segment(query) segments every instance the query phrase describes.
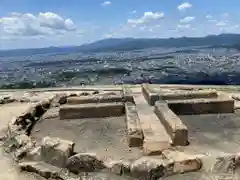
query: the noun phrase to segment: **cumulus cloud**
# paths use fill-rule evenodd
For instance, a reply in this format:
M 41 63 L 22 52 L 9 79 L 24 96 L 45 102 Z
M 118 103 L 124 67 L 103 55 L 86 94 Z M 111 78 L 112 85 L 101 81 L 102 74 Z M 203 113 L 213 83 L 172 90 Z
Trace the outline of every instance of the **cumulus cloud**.
M 136 25 L 141 24 L 145 24 L 152 23 L 153 22 L 161 19 L 164 18 L 164 13 L 162 12 L 154 12 L 156 13 L 150 12 L 145 12 L 143 16 L 137 19 L 128 19 L 127 23 L 129 24 Z
M 184 11 L 186 9 L 193 7 L 191 6 L 193 5 L 188 2 L 185 2 L 181 4 L 177 7 L 179 9 L 177 10 Z
M 100 4 L 103 6 L 103 7 L 108 6 L 112 4 L 110 1 L 106 1 Z
M 76 27 L 71 19 L 67 19 L 65 20 L 60 16 L 54 13 L 48 12 L 44 13 L 39 13 L 38 19 L 41 27 L 46 27 L 54 29 L 73 30 L 76 28 Z
M 195 20 L 195 17 L 193 16 L 188 16 L 182 19 L 180 19 L 180 22 L 183 23 L 189 23 L 194 20 Z
M 35 36 L 52 35 L 58 33 L 56 32 L 61 33 L 70 31 L 74 31 L 76 30 L 76 26 L 75 25 L 71 19 L 65 19 L 62 17 L 52 12 L 40 13 L 38 15 L 34 15 L 29 13 L 22 14 L 20 13 L 14 12 L 5 17 L 0 18 L 0 27 L 1 33 L 4 33 L 5 35 L 14 36 Z

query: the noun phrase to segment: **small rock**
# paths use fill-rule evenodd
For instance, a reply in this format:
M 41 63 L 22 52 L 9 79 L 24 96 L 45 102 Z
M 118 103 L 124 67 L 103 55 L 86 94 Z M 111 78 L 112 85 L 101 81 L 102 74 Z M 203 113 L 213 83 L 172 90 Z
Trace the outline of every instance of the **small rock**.
M 41 146 L 41 156 L 44 161 L 58 167 L 64 167 L 66 164 L 67 160 L 73 153 L 73 149 L 75 144 L 72 142 L 67 140 L 63 140 L 58 138 L 44 137 L 46 138 L 43 138 Z
M 31 142 L 31 138 L 28 136 L 24 134 L 19 134 L 21 135 L 18 135 L 14 137 L 16 147 L 19 148 L 26 145 Z
M 153 157 L 151 157 L 145 156 L 137 160 L 132 163 L 130 169 L 131 175 L 139 179 L 140 180 L 153 180 L 158 179 L 163 176 L 165 175 L 166 169 L 173 166 L 173 163 L 158 157 L 159 158 L 151 156 Z
M 238 163 L 238 158 L 235 157 L 237 156 L 230 154 L 223 154 L 216 157 L 206 157 L 201 159 L 203 163 L 203 170 L 207 172 L 214 173 L 234 173 L 236 166 Z
M 82 96 L 88 96 L 91 95 L 87 92 L 83 92 L 79 95 Z
M 96 154 L 88 153 L 80 153 L 68 158 L 66 168 L 69 169 L 70 172 L 76 173 L 85 172 L 89 172 L 98 171 L 104 169 L 105 167 L 104 163 L 99 159 L 97 158 Z
M 108 168 L 109 172 L 119 175 L 123 175 L 131 173 L 130 172 L 130 162 L 125 161 L 121 161 L 121 160 L 119 161 L 112 161 L 105 163 L 105 166 Z
M 49 179 L 50 178 L 56 178 L 58 177 L 61 170 L 61 169 L 54 166 L 48 164 L 44 162 L 38 161 L 40 162 L 23 162 L 19 164 L 19 168 L 24 171 L 36 173 L 40 175 L 45 178 Z
M 94 95 L 101 93 L 100 92 L 96 90 L 97 91 L 95 91 L 91 94 Z

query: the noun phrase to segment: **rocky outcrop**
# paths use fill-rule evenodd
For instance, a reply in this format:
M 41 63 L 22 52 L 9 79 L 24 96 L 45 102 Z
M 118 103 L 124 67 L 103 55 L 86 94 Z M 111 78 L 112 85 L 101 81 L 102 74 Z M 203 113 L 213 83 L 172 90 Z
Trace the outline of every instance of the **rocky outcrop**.
M 86 172 L 90 172 L 99 171 L 105 168 L 106 168 L 103 161 L 100 160 L 96 155 L 97 154 L 87 153 L 79 153 L 75 155 L 68 158 L 67 162 L 65 167 L 71 172 L 75 173 Z

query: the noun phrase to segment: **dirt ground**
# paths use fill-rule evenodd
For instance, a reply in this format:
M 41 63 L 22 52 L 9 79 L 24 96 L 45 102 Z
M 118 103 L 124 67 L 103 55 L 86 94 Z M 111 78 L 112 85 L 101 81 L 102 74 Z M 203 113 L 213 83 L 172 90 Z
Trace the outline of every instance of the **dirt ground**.
M 57 137 L 68 140 L 72 140 L 76 143 L 75 148 L 75 152 L 91 152 L 95 153 L 100 157 L 105 160 L 133 160 L 138 158 L 142 156 L 142 151 L 138 148 L 129 148 L 127 142 L 125 116 L 120 117 L 100 118 L 93 118 L 70 120 L 59 120 L 58 113 L 58 108 L 51 110 L 44 115 L 41 121 L 37 123 L 32 132 L 32 137 L 36 139 L 39 143 L 43 137 L 48 136 L 53 137 Z
M 222 152 L 229 153 L 235 153 L 240 152 L 240 110 L 236 110 L 235 114 L 214 114 L 200 115 L 180 116 L 181 120 L 187 125 L 189 132 L 190 145 L 181 149 L 192 153 L 193 152 L 197 154 L 213 155 L 217 155 L 217 154 Z

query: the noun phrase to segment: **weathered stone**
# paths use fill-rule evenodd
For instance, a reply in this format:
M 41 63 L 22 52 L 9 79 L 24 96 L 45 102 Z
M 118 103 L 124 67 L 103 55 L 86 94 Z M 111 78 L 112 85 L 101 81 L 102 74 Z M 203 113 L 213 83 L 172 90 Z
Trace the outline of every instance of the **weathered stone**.
M 19 168 L 24 171 L 36 173 L 43 177 L 48 179 L 51 178 L 56 178 L 58 177 L 61 170 L 61 169 L 51 165 L 44 162 L 39 161 L 37 162 L 23 162 L 19 164 Z
M 142 87 L 142 92 L 145 98 L 149 104 L 149 105 L 153 106 L 155 103 L 155 102 L 159 100 L 159 94 L 152 89 L 149 84 L 143 84 Z
M 68 158 L 73 154 L 74 144 L 74 143 L 70 141 L 64 140 L 57 138 L 46 137 L 44 138 L 43 138 L 41 146 L 41 156 L 43 160 L 44 161 L 58 167 L 63 167 L 66 165 L 67 161 Z
M 201 169 L 202 168 L 202 164 L 201 157 L 202 159 L 203 155 L 195 155 L 187 154 L 183 152 L 169 150 L 165 150 L 162 152 L 165 157 L 173 162 L 174 162 L 174 167 L 172 173 L 172 174 L 176 174 L 190 172 L 197 171 Z
M 134 94 L 134 99 L 138 113 L 138 114 L 140 121 L 140 125 L 142 129 L 144 137 L 143 148 L 144 154 L 147 155 L 154 155 L 161 154 L 162 151 L 171 147 L 172 142 L 170 137 L 167 133 L 164 127 L 157 117 L 153 112 L 152 107 L 148 105 L 148 104 L 144 98 L 141 94 Z
M 50 106 L 53 107 L 58 107 L 62 104 L 64 104 L 68 101 L 67 100 L 68 95 L 65 93 L 59 93 L 61 94 L 56 94 L 54 98 L 52 99 L 51 104 Z
M 36 161 L 40 161 L 41 159 L 41 146 L 38 146 L 30 150 L 27 154 L 27 159 L 29 160 Z
M 218 94 L 216 90 L 199 90 L 197 91 L 176 91 L 164 93 L 160 93 L 160 99 L 163 100 L 182 100 L 191 99 L 208 98 L 217 98 L 218 96 Z
M 123 86 L 123 93 L 125 101 L 126 102 L 130 102 L 135 103 L 134 100 L 132 92 L 130 88 L 126 87 Z
M 15 144 L 16 147 L 19 148 L 23 146 L 24 146 L 30 142 L 31 142 L 31 138 L 28 136 L 24 134 L 22 134 L 14 136 Z
M 14 152 L 14 158 L 15 156 L 16 160 L 19 160 L 27 156 L 28 152 L 32 150 L 34 147 L 34 146 L 33 142 L 28 142 L 28 143 L 16 150 L 15 154 Z
M 170 161 L 165 160 L 158 156 L 159 157 L 143 157 L 137 160 L 132 163 L 130 168 L 130 172 L 133 177 L 135 177 L 140 180 L 153 180 L 158 179 L 164 176 L 165 176 L 166 170 L 173 166 L 172 162 Z
M 104 103 L 119 102 L 123 102 L 123 96 L 119 95 L 92 95 L 90 96 L 74 97 L 68 97 L 67 99 L 67 103 L 70 104 L 74 104 L 72 105 L 78 104 L 95 103 Z
M 119 175 L 126 175 L 130 173 L 130 164 L 131 166 L 130 162 L 125 161 L 121 161 L 122 160 L 118 161 L 112 161 L 105 163 L 105 166 L 108 168 L 109 172 Z
M 65 168 L 66 168 L 71 172 L 76 173 L 85 172 L 89 172 L 98 171 L 103 169 L 106 168 L 104 164 L 96 155 L 97 154 L 87 153 L 79 153 L 75 155 L 68 158 Z
M 169 108 L 170 108 L 177 114 L 188 115 L 195 114 L 199 114 L 218 113 L 233 113 L 234 111 L 234 100 L 226 97 L 225 96 L 223 97 L 214 98 L 210 99 L 199 99 L 181 100 L 167 101 Z
M 60 107 L 60 118 L 61 120 L 70 119 L 89 118 L 105 117 L 118 116 L 122 116 L 124 113 L 124 104 L 122 103 L 89 103 L 89 104 L 69 105 L 64 105 Z
M 168 106 L 165 102 L 157 101 L 155 104 L 155 112 L 159 119 L 161 121 L 172 140 L 173 144 L 173 145 L 178 146 L 176 145 L 184 146 L 188 145 L 188 131 L 187 127 L 181 120 Z
M 203 170 L 207 172 L 214 173 L 234 173 L 235 170 L 237 165 L 239 162 L 238 157 L 239 159 L 238 155 L 228 154 L 219 154 L 219 156 L 208 156 L 201 159 L 203 163 Z
M 133 103 L 129 102 L 127 102 L 126 101 L 125 106 L 126 121 L 128 133 L 128 141 L 129 147 L 138 147 L 142 146 L 143 142 L 143 134 L 142 130 L 140 126 L 140 121 L 138 116 L 136 107 Z

